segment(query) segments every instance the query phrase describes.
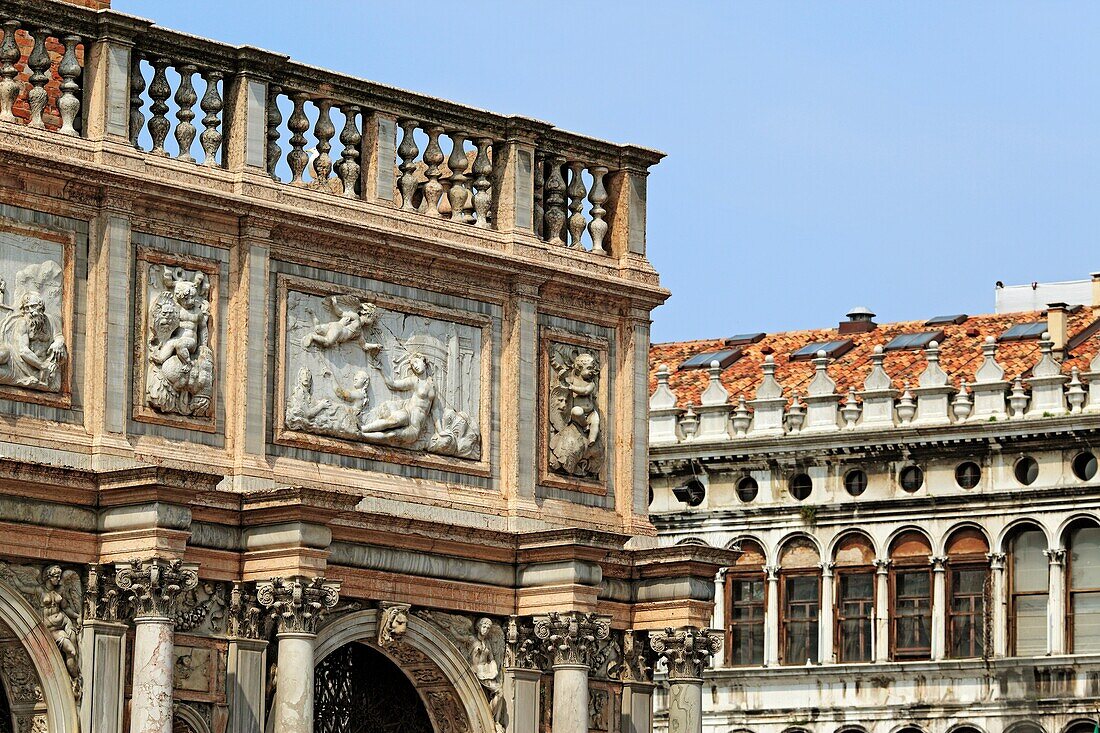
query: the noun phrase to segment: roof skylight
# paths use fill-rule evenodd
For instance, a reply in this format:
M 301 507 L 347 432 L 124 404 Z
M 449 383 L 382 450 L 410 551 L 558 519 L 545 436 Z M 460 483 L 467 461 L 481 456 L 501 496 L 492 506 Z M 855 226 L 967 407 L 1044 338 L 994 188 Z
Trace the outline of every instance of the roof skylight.
M 1040 321 L 1038 322 L 1015 324 L 1002 333 L 998 340 L 1002 342 L 1035 339 L 1040 338 L 1044 332 L 1048 331 L 1048 325 L 1046 321 Z
M 964 323 L 970 317 L 966 314 L 956 314 L 954 315 L 943 315 L 935 316 L 927 320 L 924 325 L 928 326 L 952 324 L 956 325 Z
M 707 352 L 695 355 L 682 362 L 679 367 L 680 370 L 691 369 L 709 368 L 712 361 L 717 361 L 721 370 L 726 368 L 738 360 L 741 356 L 743 351 L 739 348 Z
M 884 350 L 888 351 L 907 350 L 915 350 L 927 348 L 932 341 L 942 342 L 945 333 L 942 330 L 934 331 L 900 334 L 885 345 Z
M 815 357 L 819 351 L 824 351 L 826 356 L 830 358 L 837 358 L 847 352 L 853 347 L 853 343 L 851 339 L 815 342 L 806 345 L 792 353 L 789 357 L 791 361 L 809 360 Z

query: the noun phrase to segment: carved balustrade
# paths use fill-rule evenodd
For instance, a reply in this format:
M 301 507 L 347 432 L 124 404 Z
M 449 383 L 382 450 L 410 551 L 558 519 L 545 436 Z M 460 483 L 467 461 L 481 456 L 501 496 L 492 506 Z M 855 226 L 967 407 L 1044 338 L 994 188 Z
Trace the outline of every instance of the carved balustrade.
M 80 136 L 82 127 L 81 111 L 83 64 L 85 50 L 84 36 L 64 24 L 55 24 L 44 18 L 34 23 L 17 17 L 4 16 L 2 20 L 2 39 L 0 43 L 0 122 L 22 124 L 35 129 L 51 129 L 68 136 Z

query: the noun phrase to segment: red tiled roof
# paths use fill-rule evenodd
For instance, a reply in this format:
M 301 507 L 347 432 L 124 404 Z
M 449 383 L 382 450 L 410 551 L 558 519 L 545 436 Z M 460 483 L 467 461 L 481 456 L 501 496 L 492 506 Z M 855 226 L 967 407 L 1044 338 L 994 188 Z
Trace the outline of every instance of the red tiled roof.
M 879 324 L 875 330 L 841 336 L 836 328 L 785 332 L 768 334 L 760 342 L 740 346 L 743 356 L 722 372 L 721 381 L 735 403 L 739 395 L 752 399 L 762 378 L 761 366 L 767 353 L 771 353 L 777 366 L 776 377 L 788 397 L 795 393 L 804 396 L 815 369 L 811 361 L 790 361 L 789 355 L 809 343 L 851 338 L 853 348 L 829 364 L 828 373 L 837 383 L 837 391 L 843 394 L 851 388 L 861 389 L 871 367 L 870 357 L 876 345 L 885 345 L 899 334 L 944 330 L 944 338 L 941 343 L 940 364 L 955 386 L 961 379 L 971 383 L 983 359 L 981 347 L 987 336 L 999 336 L 1012 325 L 1046 320 L 1044 311 L 971 316 L 962 324 L 924 325 L 924 320 Z M 707 368 L 679 370 L 678 366 L 688 357 L 724 348 L 723 338 L 653 344 L 649 356 L 649 393 L 656 388 L 656 372 L 661 364 L 667 365 L 671 373 L 669 384 L 681 407 L 698 404 L 709 379 Z M 1038 339 L 998 343 L 996 358 L 1010 380 L 1027 373 L 1040 359 Z M 914 387 L 927 362 L 923 351 L 888 351 L 883 366 L 899 391 L 907 385 Z M 1090 336 L 1067 356 L 1063 366 L 1067 376 L 1072 366 L 1087 372 L 1090 361 L 1100 348 L 1099 332 Z M 1096 320 L 1089 306 L 1069 315 L 1068 340 L 1083 331 Z

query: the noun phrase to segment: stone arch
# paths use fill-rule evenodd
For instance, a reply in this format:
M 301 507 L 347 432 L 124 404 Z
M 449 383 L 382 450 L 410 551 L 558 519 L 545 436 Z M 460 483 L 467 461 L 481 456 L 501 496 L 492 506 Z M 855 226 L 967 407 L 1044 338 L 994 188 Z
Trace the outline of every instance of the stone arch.
M 1042 532 L 1048 548 L 1053 547 L 1051 534 L 1047 526 L 1036 519 L 1028 517 L 1022 517 L 1007 524 L 1000 532 L 997 539 L 995 552 L 1007 552 L 1011 549 L 1008 546 L 1009 541 L 1017 534 L 1021 531 L 1028 529 L 1033 529 Z
M 206 722 L 196 710 L 187 704 L 181 704 L 176 707 L 173 716 L 173 733 L 181 733 L 185 731 L 188 733 L 211 733 L 210 729 Z
M 1012 723 L 1004 728 L 1004 733 L 1045 733 L 1045 729 L 1038 723 L 1032 720 L 1020 720 Z
M 688 545 L 710 547 L 709 543 L 703 538 L 696 536 L 690 536 L 677 541 L 674 545 L 679 546 Z
M 1088 718 L 1075 718 L 1068 723 L 1063 729 L 1063 733 L 1080 733 L 1083 731 L 1092 730 L 1095 725 L 1095 720 Z
M 36 678 L 35 682 L 41 690 L 42 701 L 45 705 L 48 728 L 51 733 L 79 733 L 79 716 L 74 697 L 70 676 L 63 657 L 51 633 L 46 629 L 40 616 L 20 594 L 9 586 L 0 581 L 0 627 L 11 632 L 19 646 L 10 648 L 21 650 Z
M 400 644 L 384 647 L 378 645 L 378 609 L 368 609 L 343 616 L 324 626 L 317 635 L 314 656 L 315 665 L 345 644 L 356 642 L 365 644 L 386 656 L 403 672 L 416 689 L 438 733 L 445 730 L 464 731 L 468 733 L 496 733 L 496 724 L 482 687 L 470 667 L 467 659 L 435 625 L 415 615 L 409 614 L 407 631 Z M 453 718 L 455 704 L 464 719 L 456 728 Z
M 984 729 L 970 722 L 958 722 L 948 728 L 945 733 L 987 733 Z
M 895 542 L 903 535 L 912 532 L 923 536 L 930 549 L 934 546 L 931 536 L 924 528 L 908 524 L 897 527 L 889 533 L 884 542 L 879 546 L 880 552 L 885 553 L 881 559 L 887 559 L 893 554 Z
M 829 561 L 835 561 L 840 544 L 849 540 L 854 537 L 859 537 L 867 541 L 874 552 L 874 556 L 878 558 L 880 551 L 877 544 L 872 536 L 867 532 L 861 529 L 847 529 L 836 534 L 827 545 L 827 549 L 823 557 L 828 558 Z M 841 729 L 847 731 L 856 731 L 861 730 L 857 727 L 849 725 Z
M 963 521 L 953 525 L 945 531 L 941 533 L 935 545 L 936 554 L 940 555 L 944 555 L 948 554 L 947 549 L 950 542 L 956 535 L 966 530 L 971 530 L 977 532 L 984 538 L 987 547 L 985 551 L 989 552 L 993 551 L 993 542 L 986 528 L 974 521 Z
M 1062 520 L 1058 526 L 1054 536 L 1058 542 L 1057 546 L 1065 547 L 1067 543 L 1067 533 L 1073 527 L 1084 524 L 1100 525 L 1100 519 L 1098 519 L 1095 513 L 1085 512 L 1075 512 Z

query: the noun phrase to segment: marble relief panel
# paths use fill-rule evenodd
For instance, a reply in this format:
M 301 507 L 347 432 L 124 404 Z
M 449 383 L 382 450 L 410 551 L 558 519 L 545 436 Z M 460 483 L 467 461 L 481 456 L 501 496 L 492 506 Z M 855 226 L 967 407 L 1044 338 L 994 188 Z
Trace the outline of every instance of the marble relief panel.
M 26 225 L 0 222 L 0 396 L 61 407 L 71 407 L 71 355 L 74 290 L 73 276 L 75 240 L 72 234 Z
M 482 474 L 488 473 L 488 451 L 483 437 L 488 433 L 490 354 L 489 318 L 370 292 L 283 276 L 278 279 L 279 301 L 276 394 L 276 442 L 400 463 L 409 463 Z

